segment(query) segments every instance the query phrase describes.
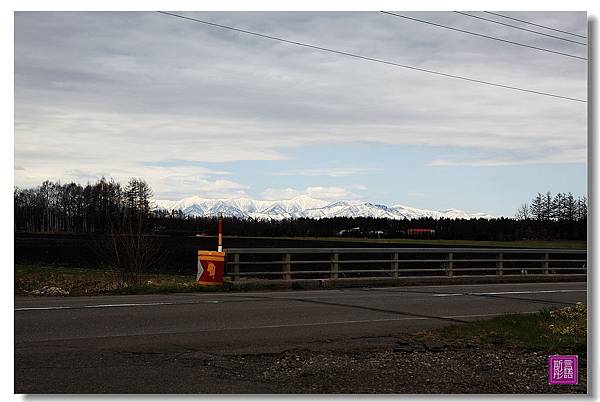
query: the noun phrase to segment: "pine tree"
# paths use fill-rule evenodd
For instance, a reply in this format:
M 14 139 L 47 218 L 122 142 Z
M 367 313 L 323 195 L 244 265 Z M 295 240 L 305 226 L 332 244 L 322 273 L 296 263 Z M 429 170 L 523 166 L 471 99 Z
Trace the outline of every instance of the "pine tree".
M 551 214 L 551 218 L 557 220 L 566 220 L 565 203 L 565 196 L 561 192 L 557 193 L 552 201 Z
M 543 220 L 544 218 L 543 196 L 540 192 L 537 195 L 531 203 L 530 210 L 531 215 L 537 220 Z
M 569 221 L 575 221 L 576 211 L 577 207 L 576 202 L 572 193 L 570 192 L 566 195 L 565 200 L 565 218 Z
M 550 221 L 553 217 L 553 201 L 552 196 L 550 192 L 547 192 L 543 198 L 543 220 L 548 221 Z
M 577 203 L 577 213 L 576 211 L 577 220 L 580 221 L 587 219 L 587 200 L 585 196 L 578 198 Z

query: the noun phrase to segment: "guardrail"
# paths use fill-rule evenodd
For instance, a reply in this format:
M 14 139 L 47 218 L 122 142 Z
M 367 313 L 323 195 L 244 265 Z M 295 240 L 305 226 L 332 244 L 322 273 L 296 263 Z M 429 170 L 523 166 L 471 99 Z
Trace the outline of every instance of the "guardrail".
M 233 248 L 227 249 L 226 274 L 237 280 L 243 277 L 262 278 L 281 278 L 288 280 L 299 278 L 322 278 L 359 277 L 363 278 L 384 277 L 396 278 L 410 276 L 419 276 L 492 275 L 496 276 L 541 274 L 546 275 L 575 274 L 587 274 L 587 250 L 539 249 L 505 249 L 459 248 Z

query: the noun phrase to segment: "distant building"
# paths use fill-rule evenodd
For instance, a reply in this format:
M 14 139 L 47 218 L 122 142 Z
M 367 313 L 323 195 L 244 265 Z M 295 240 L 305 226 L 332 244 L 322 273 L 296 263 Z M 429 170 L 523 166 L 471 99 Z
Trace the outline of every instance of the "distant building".
M 338 236 L 351 235 L 355 234 L 354 235 L 362 233 L 360 227 L 356 227 L 354 228 L 341 230 L 338 232 Z
M 343 236 L 352 237 L 363 236 L 376 237 L 380 237 L 384 236 L 386 232 L 382 230 L 362 230 L 359 226 L 354 228 L 341 230 L 336 235 L 343 237 Z
M 433 229 L 417 228 L 413 228 L 415 229 L 408 229 L 407 231 L 407 235 L 410 236 L 434 236 L 435 234 L 435 230 Z

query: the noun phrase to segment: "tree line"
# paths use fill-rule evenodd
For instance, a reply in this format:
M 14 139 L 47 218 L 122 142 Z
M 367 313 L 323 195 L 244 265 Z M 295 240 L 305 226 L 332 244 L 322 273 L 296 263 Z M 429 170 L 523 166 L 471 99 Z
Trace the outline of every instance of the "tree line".
M 123 220 L 143 217 L 145 222 L 151 215 L 150 199 L 153 194 L 148 184 L 143 179 L 133 178 L 124 186 L 114 181 L 103 178 L 92 184 L 82 185 L 75 183 L 62 184 L 49 181 L 45 181 L 38 187 L 26 189 L 14 188 L 14 226 L 15 230 L 35 232 L 69 232 L 77 233 L 86 232 L 90 233 L 94 232 L 103 233 L 114 230 L 116 225 L 123 225 Z
M 94 233 L 92 249 L 99 261 L 113 272 L 120 286 L 141 286 L 143 272 L 148 271 L 159 265 L 164 259 L 166 254 L 158 237 L 149 235 L 153 231 L 154 225 L 150 200 L 152 196 L 151 187 L 142 179 L 132 177 L 124 187 L 115 181 L 102 178 L 94 184 L 81 185 L 74 183 L 63 184 L 45 181 L 39 187 L 27 189 L 14 188 L 15 230 L 35 232 L 53 232 Z
M 306 218 L 286 219 L 274 221 L 225 217 L 223 230 L 226 236 L 304 237 L 339 237 L 339 231 L 359 227 L 360 231 L 349 232 L 345 237 L 406 238 L 504 241 L 521 240 L 586 240 L 586 221 L 555 221 L 517 220 L 513 218 L 480 219 L 441 219 L 427 218 L 395 220 L 386 218 L 350 217 L 341 217 L 316 219 Z M 180 216 L 175 218 L 170 214 L 162 214 L 155 219 L 159 232 L 172 235 L 184 234 L 217 235 L 216 217 L 188 217 Z M 416 228 L 435 229 L 435 235 L 426 235 L 408 236 L 408 229 Z M 382 234 L 372 235 L 375 231 Z
M 515 215 L 515 219 L 522 220 L 534 219 L 540 221 L 549 221 L 553 220 L 560 221 L 583 221 L 587 219 L 587 198 L 584 196 L 575 198 L 571 192 L 567 193 L 558 193 L 553 197 L 550 191 L 543 194 L 539 192 L 531 202 L 522 204 L 517 210 Z
M 225 234 L 235 236 L 275 236 L 336 237 L 341 231 L 356 228 L 361 230 L 349 232 L 349 236 L 395 238 L 407 237 L 407 229 L 422 228 L 435 230 L 434 238 L 447 239 L 486 240 L 556 239 L 585 240 L 587 232 L 587 201 L 585 197 L 576 198 L 570 193 L 559 193 L 553 196 L 549 192 L 544 194 L 539 193 L 530 203 L 521 205 L 514 218 L 478 219 L 441 219 L 427 218 L 396 220 L 392 219 L 359 217 L 355 218 L 343 217 L 316 219 L 304 218 L 277 220 L 243 219 L 231 217 L 225 218 Z M 15 230 L 34 232 L 60 232 L 106 234 L 114 233 L 199 234 L 211 235 L 216 233 L 216 217 L 188 217 L 181 211 L 152 210 L 151 202 L 152 190 L 144 180 L 133 178 L 124 186 L 114 181 L 103 178 L 92 184 L 82 185 L 74 183 L 63 184 L 46 181 L 37 187 L 28 189 L 14 188 Z

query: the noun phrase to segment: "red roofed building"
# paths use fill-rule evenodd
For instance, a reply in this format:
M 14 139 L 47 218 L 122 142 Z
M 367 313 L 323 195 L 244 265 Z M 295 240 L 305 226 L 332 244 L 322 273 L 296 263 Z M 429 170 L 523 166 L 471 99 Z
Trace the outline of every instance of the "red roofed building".
M 435 230 L 433 229 L 416 228 L 414 229 L 408 229 L 407 231 L 407 235 L 410 236 L 435 235 Z

